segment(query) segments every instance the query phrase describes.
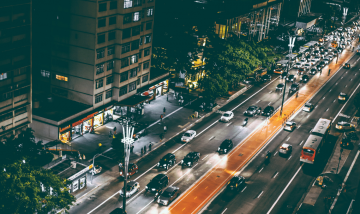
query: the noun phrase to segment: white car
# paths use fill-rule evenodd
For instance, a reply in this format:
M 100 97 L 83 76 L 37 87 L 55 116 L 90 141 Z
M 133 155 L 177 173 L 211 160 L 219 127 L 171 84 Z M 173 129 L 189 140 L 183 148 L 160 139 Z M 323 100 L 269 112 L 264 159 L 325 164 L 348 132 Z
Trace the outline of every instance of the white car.
M 311 58 L 310 63 L 311 65 L 315 65 L 316 64 L 318 60 L 312 59 Z
M 311 68 L 311 64 L 307 63 L 304 65 L 304 67 L 307 71 L 308 70 Z
M 314 60 L 318 62 L 319 60 L 320 62 L 321 57 L 320 56 L 316 56 L 315 55 Z
M 331 54 L 330 53 L 327 57 L 331 60 L 329 61 L 333 60 L 334 56 Z
M 221 116 L 220 121 L 225 122 L 229 122 L 234 116 L 233 112 L 229 111 L 227 111 Z
M 280 154 L 285 155 L 290 155 L 292 151 L 292 145 L 285 143 L 283 143 L 279 150 L 279 154 L 282 155 Z
M 294 68 L 301 68 L 302 67 L 302 63 L 298 62 L 294 65 Z
M 189 130 L 185 132 L 181 138 L 181 141 L 187 143 L 191 141 L 196 135 L 196 131 L 192 130 Z
M 306 59 L 303 59 L 299 62 L 303 64 L 307 63 L 307 60 Z
M 135 181 L 130 181 L 127 183 L 126 194 L 126 198 L 128 198 L 132 196 L 134 194 L 139 191 L 140 187 L 139 183 Z M 119 191 L 121 197 L 124 197 L 124 189 L 121 189 L 120 192 Z
M 328 57 L 324 58 L 323 61 L 327 64 L 329 64 L 330 60 Z
M 284 130 L 293 131 L 296 127 L 296 123 L 292 121 L 287 121 L 289 122 L 286 122 L 284 129 Z

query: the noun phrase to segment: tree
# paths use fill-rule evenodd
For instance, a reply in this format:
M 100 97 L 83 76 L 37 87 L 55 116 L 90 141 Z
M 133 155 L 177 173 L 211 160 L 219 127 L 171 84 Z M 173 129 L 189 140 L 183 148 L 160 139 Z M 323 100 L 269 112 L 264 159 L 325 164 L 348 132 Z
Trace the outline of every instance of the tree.
M 20 213 L 57 213 L 56 211 L 63 209 L 69 210 L 70 206 L 75 200 L 74 196 L 69 193 L 67 187 L 70 182 L 65 180 L 65 181 L 50 171 L 39 167 L 35 167 L 26 162 L 24 163 L 20 160 L 4 166 L 4 171 L 1 169 L 0 176 L 0 184 L 2 188 L 0 188 L 0 213 L 11 213 L 15 214 Z
M 201 79 L 199 83 L 200 87 L 204 89 L 203 96 L 206 100 L 213 101 L 217 98 L 222 96 L 226 94 L 228 90 L 228 85 L 226 81 L 218 74 L 217 73 L 214 77 L 206 76 L 205 78 Z

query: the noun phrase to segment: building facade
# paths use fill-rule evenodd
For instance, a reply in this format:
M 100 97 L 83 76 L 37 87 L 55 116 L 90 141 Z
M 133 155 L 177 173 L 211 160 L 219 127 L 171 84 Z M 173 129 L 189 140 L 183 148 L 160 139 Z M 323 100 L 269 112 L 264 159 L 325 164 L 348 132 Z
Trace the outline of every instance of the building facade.
M 22 130 L 28 127 L 32 120 L 32 97 L 31 93 L 32 87 L 32 75 L 31 52 L 32 26 L 31 12 L 32 4 L 31 0 L 15 0 L 11 1 L 1 1 L 0 4 L 0 87 L 0 140 L 4 141 L 12 135 L 16 136 Z
M 34 99 L 39 105 L 39 109 L 35 113 L 33 129 L 40 134 L 47 123 L 59 127 L 63 122 L 70 121 L 83 114 L 90 113 L 97 109 L 107 108 L 114 103 L 121 101 L 137 93 L 137 89 L 149 84 L 151 61 L 153 24 L 154 20 L 155 0 L 64 0 L 60 1 L 50 0 L 34 0 L 34 26 L 34 35 L 38 36 L 34 46 L 34 86 Z M 72 115 L 68 115 L 56 120 L 42 115 L 43 111 L 50 111 L 50 109 L 44 109 L 37 113 L 42 107 L 43 97 L 51 99 L 60 98 L 80 103 L 87 106 Z

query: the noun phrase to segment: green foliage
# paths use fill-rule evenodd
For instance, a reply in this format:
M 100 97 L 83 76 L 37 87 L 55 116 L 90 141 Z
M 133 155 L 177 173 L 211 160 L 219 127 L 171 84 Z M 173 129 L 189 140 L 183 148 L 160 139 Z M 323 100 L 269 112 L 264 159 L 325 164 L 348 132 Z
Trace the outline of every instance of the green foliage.
M 202 79 L 200 82 L 201 87 L 205 89 L 203 94 L 202 94 L 205 99 L 210 101 L 214 101 L 217 97 L 220 97 L 226 94 L 228 90 L 228 86 L 226 81 L 218 74 L 217 73 L 214 77 L 210 77 L 208 76 Z
M 74 196 L 67 191 L 66 185 L 67 185 L 66 181 L 62 181 L 59 177 L 50 171 L 39 167 L 35 167 L 26 162 L 17 161 L 11 164 L 3 165 L 3 166 L 6 171 L 1 170 L 0 177 L 0 213 L 10 213 L 14 214 L 21 213 L 55 213 L 59 210 L 64 209 L 68 210 L 70 206 L 75 200 Z M 44 193 L 41 188 L 41 183 L 44 187 Z M 52 189 L 52 193 L 50 196 L 50 186 Z

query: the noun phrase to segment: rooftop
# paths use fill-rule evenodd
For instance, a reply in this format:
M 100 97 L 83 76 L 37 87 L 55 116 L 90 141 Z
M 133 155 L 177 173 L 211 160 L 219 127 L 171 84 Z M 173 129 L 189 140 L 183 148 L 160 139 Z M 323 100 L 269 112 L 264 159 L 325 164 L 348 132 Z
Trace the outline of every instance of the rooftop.
M 68 160 L 63 161 L 51 168 L 51 169 L 53 172 L 53 173 L 58 175 L 62 178 L 67 179 L 84 169 L 87 167 L 77 162 L 76 167 L 77 168 L 72 168 L 71 165 L 71 160 L 67 159 Z

